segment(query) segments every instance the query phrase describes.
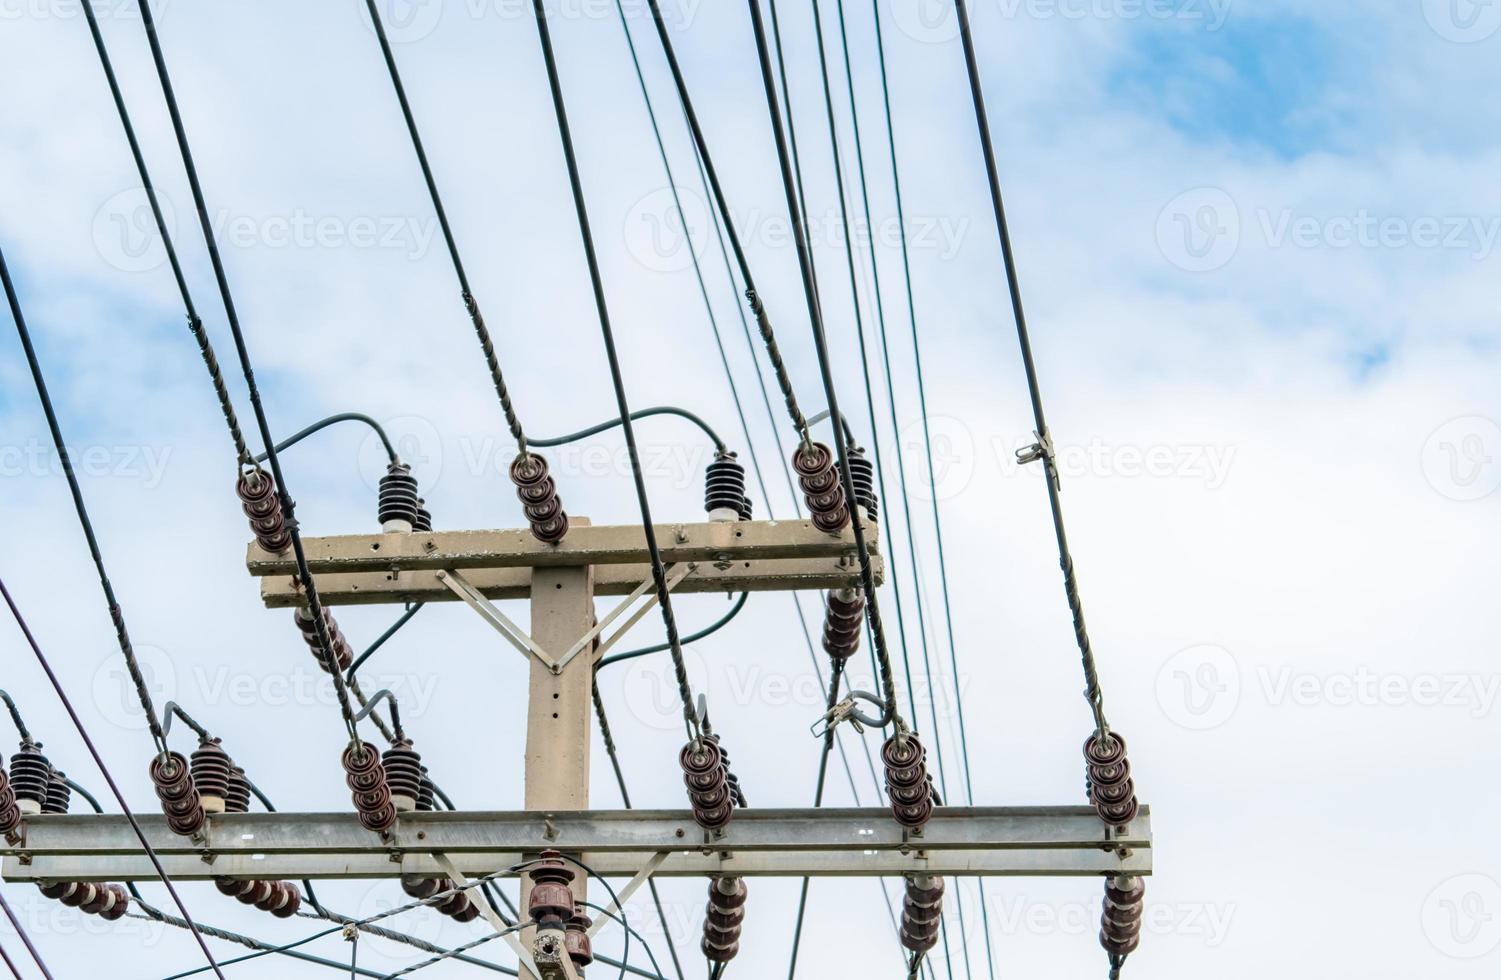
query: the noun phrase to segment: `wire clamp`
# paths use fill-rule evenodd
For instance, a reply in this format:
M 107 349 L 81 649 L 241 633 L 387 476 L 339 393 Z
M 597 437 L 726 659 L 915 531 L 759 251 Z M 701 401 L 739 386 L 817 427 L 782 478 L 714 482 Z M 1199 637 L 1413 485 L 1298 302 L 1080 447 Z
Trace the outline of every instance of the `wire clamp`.
M 1038 442 L 1015 451 L 1017 463 L 1024 466 L 1042 460 L 1055 489 L 1062 489 L 1056 464 L 1056 454 L 1050 430 L 1034 432 Z

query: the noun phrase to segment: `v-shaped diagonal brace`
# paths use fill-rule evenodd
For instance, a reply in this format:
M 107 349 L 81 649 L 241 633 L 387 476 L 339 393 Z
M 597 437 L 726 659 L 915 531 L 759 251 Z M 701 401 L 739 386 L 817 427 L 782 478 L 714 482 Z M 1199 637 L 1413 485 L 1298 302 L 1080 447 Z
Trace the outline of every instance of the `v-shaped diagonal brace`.
M 659 597 L 654 593 L 648 595 L 654 584 L 654 578 L 648 577 L 580 639 L 559 659 L 555 659 L 459 572 L 448 568 L 437 573 L 437 578 L 491 625 L 526 657 L 534 657 L 554 674 L 558 674 L 583 651 L 592 647 L 598 637 L 644 597 L 644 601 L 627 616 L 624 623 L 607 638 L 599 642 L 597 654 L 601 655 L 615 643 L 659 603 Z M 669 566 L 666 587 L 670 592 L 698 567 L 692 562 Z

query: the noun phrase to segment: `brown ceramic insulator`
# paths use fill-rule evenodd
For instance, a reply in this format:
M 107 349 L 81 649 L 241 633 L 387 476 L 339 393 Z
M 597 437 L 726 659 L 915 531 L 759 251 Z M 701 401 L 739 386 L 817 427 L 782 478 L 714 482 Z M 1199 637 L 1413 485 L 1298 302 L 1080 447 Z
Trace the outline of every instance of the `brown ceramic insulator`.
M 943 878 L 933 878 L 925 880 L 907 879 L 904 900 L 901 933 L 901 941 L 906 948 L 914 952 L 925 952 L 933 948 L 939 937 L 942 915 L 942 901 L 945 889 Z
M 701 948 L 706 958 L 715 963 L 728 963 L 738 954 L 748 892 L 743 879 L 726 877 L 712 880 L 710 885 L 703 940 Z
M 237 494 L 241 500 L 244 512 L 249 519 L 252 532 L 261 548 L 273 554 L 281 554 L 291 546 L 291 535 L 286 523 L 281 503 L 270 474 L 256 468 L 241 474 L 236 487 Z
M 232 766 L 229 774 L 225 800 L 225 813 L 248 813 L 251 795 L 249 782 L 243 770 L 237 766 Z
M 324 607 L 323 616 L 326 631 L 332 653 L 340 671 L 347 670 L 353 660 L 353 651 L 330 611 Z M 324 656 L 314 618 L 309 609 L 299 608 L 294 612 L 294 620 L 305 642 L 322 668 L 326 671 L 331 672 Z
M 894 734 L 883 746 L 882 757 L 886 770 L 886 784 L 894 816 L 898 823 L 910 832 L 920 832 L 930 817 L 933 809 L 931 783 L 927 773 L 925 752 L 916 733 L 907 733 L 904 738 Z
M 592 941 L 588 933 L 593 921 L 585 912 L 583 906 L 575 906 L 574 915 L 566 922 L 564 939 L 565 949 L 576 968 L 581 971 L 593 963 Z
M 49 779 L 46 799 L 42 806 L 42 814 L 64 814 L 68 812 L 71 799 L 71 789 L 67 783 L 63 773 L 53 770 Z
M 130 895 L 124 886 L 117 884 L 110 884 L 106 886 L 112 897 L 112 901 L 102 908 L 98 915 L 106 921 L 116 921 L 125 916 L 129 909 Z
M 510 475 L 535 537 L 545 543 L 557 543 L 567 534 L 569 527 L 568 517 L 562 506 L 555 483 L 550 476 L 548 465 L 542 457 L 526 452 L 515 459 L 510 468 Z
M 51 882 L 49 883 L 39 883 L 38 888 L 43 896 L 51 900 L 60 901 L 80 886 L 75 882 Z
M 302 900 L 300 892 L 292 882 L 282 882 L 285 900 L 282 904 L 269 910 L 274 917 L 286 919 L 295 916 L 299 909 Z
M 680 754 L 680 761 L 696 822 L 705 830 L 716 831 L 726 827 L 731 819 L 735 802 L 735 795 L 726 766 L 726 760 L 715 736 L 695 738 L 687 744 Z
M 1109 826 L 1121 829 L 1129 826 L 1139 813 L 1139 804 L 1132 779 L 1125 740 L 1112 731 L 1108 736 L 1102 739 L 1097 732 L 1088 739 L 1084 747 L 1087 766 L 1089 796 L 1101 819 Z
M 179 753 L 169 752 L 154 758 L 150 766 L 150 776 L 170 828 L 179 835 L 191 837 L 200 832 L 206 823 L 206 818 L 199 795 L 192 781 L 189 761 Z
M 879 520 L 879 499 L 876 488 L 876 474 L 874 464 L 866 457 L 863 449 L 855 448 L 849 451 L 848 458 L 856 503 L 865 510 L 868 520 L 875 522 Z
M 550 850 L 542 852 L 540 862 L 529 871 L 532 886 L 528 899 L 528 913 L 533 921 L 554 920 L 557 925 L 573 916 L 575 900 L 570 886 L 575 877 L 575 872 L 562 861 L 560 852 Z
M 383 753 L 382 759 L 392 800 L 398 811 L 407 812 L 416 810 L 422 793 L 423 769 L 420 756 L 413 748 L 410 740 L 403 739 L 395 743 Z
M 401 886 L 405 894 L 414 899 L 423 900 L 430 898 L 445 889 L 445 879 L 425 878 L 417 876 L 406 875 L 401 878 Z
M 425 501 L 419 496 L 417 503 L 417 519 L 413 525 L 414 532 L 429 532 L 433 529 L 431 513 L 425 506 Z
M 373 832 L 386 833 L 395 826 L 397 817 L 383 763 L 374 747 L 362 742 L 353 742 L 342 754 L 341 761 L 346 773 L 346 782 L 350 790 L 362 826 Z
M 863 626 L 865 602 L 863 594 L 857 591 L 852 598 L 846 599 L 831 591 L 826 598 L 826 615 L 823 634 L 823 648 L 831 658 L 842 661 L 847 660 L 859 650 Z
M 799 446 L 793 453 L 793 463 L 812 521 L 818 529 L 831 533 L 838 532 L 849 526 L 851 518 L 850 506 L 841 483 L 833 452 L 826 445 L 815 443 L 809 447 Z
M 724 451 L 716 453 L 714 461 L 706 468 L 705 510 L 711 514 L 717 510 L 731 510 L 738 516 L 747 515 L 750 507 L 746 494 L 746 471 L 733 452 Z
M 80 908 L 95 901 L 103 886 L 90 882 L 80 882 L 59 899 L 67 907 Z
M 22 820 L 22 815 L 8 777 L 0 766 L 0 834 L 8 836 L 18 830 Z M 0 756 L 2 762 L 4 756 Z
M 1122 888 L 1114 878 L 1106 882 L 1101 926 L 1100 941 L 1104 949 L 1113 957 L 1124 957 L 1135 951 L 1139 944 L 1144 906 L 1145 886 L 1140 878 L 1131 878 L 1127 888 Z
M 37 813 L 42 811 L 45 805 L 53 770 L 46 756 L 41 753 L 39 745 L 24 742 L 10 761 L 9 781 L 12 791 L 23 812 Z
M 206 812 L 224 812 L 233 763 L 218 739 L 204 739 L 191 756 L 191 779 Z
M 481 913 L 479 908 L 466 894 L 460 893 L 455 898 L 462 900 L 454 905 L 451 911 L 446 906 L 440 906 L 440 910 L 458 923 L 467 923 L 473 921 L 479 917 Z

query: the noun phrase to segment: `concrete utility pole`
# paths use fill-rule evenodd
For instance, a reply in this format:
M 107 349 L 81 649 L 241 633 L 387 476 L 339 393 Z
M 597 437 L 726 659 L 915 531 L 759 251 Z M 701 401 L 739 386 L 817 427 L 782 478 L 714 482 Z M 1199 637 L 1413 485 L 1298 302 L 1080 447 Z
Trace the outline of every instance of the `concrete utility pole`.
M 266 813 L 214 815 L 201 844 L 173 834 L 161 816 L 140 821 L 169 874 L 177 880 L 383 878 L 407 875 L 451 877 L 461 886 L 554 849 L 581 859 L 603 875 L 632 878 L 620 894 L 622 902 L 651 876 L 1142 876 L 1151 874 L 1150 814 L 1146 808 L 1124 833 L 1108 832 L 1092 807 L 1014 808 L 938 808 L 920 837 L 904 833 L 886 808 L 746 809 L 710 840 L 688 810 L 591 810 L 589 796 L 592 675 L 601 656 L 657 603 L 641 526 L 595 526 L 575 517 L 568 537 L 554 545 L 540 543 L 527 531 L 396 532 L 304 539 L 307 557 L 325 605 L 464 601 L 528 661 L 529 689 L 523 812 L 403 812 L 395 830 L 383 837 L 362 829 L 355 814 Z M 670 587 L 675 593 L 846 589 L 861 585 L 853 534 L 821 532 L 808 521 L 715 521 L 656 527 Z M 153 879 L 154 872 L 122 816 L 30 816 L 24 841 L 3 849 L 3 878 L 12 881 L 112 881 Z M 273 555 L 252 544 L 246 561 L 268 607 L 298 607 L 302 600 L 291 555 Z M 566 954 L 558 963 L 544 956 L 543 940 L 509 938 L 526 968 L 543 980 L 574 975 Z M 532 629 L 524 632 L 495 603 L 529 599 Z M 501 921 L 476 888 L 470 894 L 498 929 Z M 595 599 L 606 595 L 626 598 L 609 610 L 596 611 Z M 585 898 L 585 875 L 573 882 L 576 899 Z M 871 556 L 879 581 L 885 568 L 878 553 Z

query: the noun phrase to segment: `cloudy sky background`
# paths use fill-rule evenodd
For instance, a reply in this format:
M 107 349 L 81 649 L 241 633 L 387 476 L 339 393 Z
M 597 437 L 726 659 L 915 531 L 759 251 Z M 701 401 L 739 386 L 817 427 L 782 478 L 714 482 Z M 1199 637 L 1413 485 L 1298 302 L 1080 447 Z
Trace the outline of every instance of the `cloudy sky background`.
M 1158 836 L 1147 935 L 1127 974 L 1162 978 L 1355 975 L 1393 980 L 1493 977 L 1501 960 L 1501 872 L 1494 843 L 1498 607 L 1494 600 L 1501 458 L 1498 297 L 1501 6 L 1454 0 L 1300 4 L 1271 0 L 975 0 L 976 32 L 1050 420 L 1066 466 L 1065 505 L 1113 723 L 1125 733 Z M 246 573 L 230 446 L 140 200 L 134 171 L 76 2 L 0 0 L 0 243 L 19 286 L 116 586 L 161 702 L 173 696 L 211 727 L 281 809 L 345 810 L 337 712 L 286 613 L 264 611 Z M 500 470 L 511 453 L 372 34 L 356 1 L 187 4 L 160 5 L 160 29 L 272 420 L 281 435 L 337 410 L 390 420 L 441 528 L 514 526 L 521 516 Z M 952 799 L 962 797 L 953 688 L 963 691 L 976 801 L 991 804 L 1081 803 L 1079 746 L 1089 725 L 1039 474 L 1012 461 L 1032 429 L 951 10 L 937 0 L 882 0 L 960 670 L 948 658 L 869 3 L 846 2 L 899 424 L 889 423 L 867 255 L 858 256 L 907 645 L 921 663 L 918 592 L 937 683 L 933 712 Z M 391 9 L 400 63 L 468 266 L 526 425 L 546 436 L 607 419 L 615 410 L 529 5 L 511 0 L 428 0 Z M 688 238 L 670 200 L 613 2 L 554 2 L 554 38 L 633 406 L 688 406 L 762 463 L 777 515 L 792 513 L 769 418 L 700 190 L 644 3 L 625 3 L 684 194 Z M 7 531 L 0 569 L 136 808 L 152 811 L 144 734 L 13 331 L 0 331 L 0 492 Z M 397 686 L 409 726 L 433 772 L 466 809 L 520 806 L 523 665 L 464 607 L 426 609 L 367 669 L 367 688 Z M 805 406 L 823 408 L 745 6 L 683 0 L 666 4 L 688 78 Z M 820 694 L 791 599 L 757 595 L 735 625 L 689 653 L 754 804 L 807 805 L 813 789 Z M 780 5 L 840 396 L 863 438 L 870 436 L 808 3 Z M 1102 976 L 1097 882 L 1011 880 L 986 885 L 991 945 L 998 976 Z M 193 288 L 248 422 L 248 410 L 134 2 L 96 5 L 159 187 L 172 206 Z M 199 965 L 189 937 L 137 921 L 107 928 L 13 884 L 5 888 L 57 976 L 111 962 L 130 976 L 160 976 Z M 649 660 L 600 677 L 637 804 L 681 806 L 669 673 Z M 286 454 L 288 477 L 310 534 L 369 530 L 381 453 L 363 429 L 339 427 Z M 799 972 L 896 976 L 900 960 L 877 885 L 814 883 Z M 603 524 L 632 522 L 636 505 L 617 434 L 551 454 L 569 510 Z M 103 796 L 103 786 L 16 630 L 4 627 L 4 681 L 57 765 Z M 694 519 L 708 446 L 675 420 L 640 424 L 659 519 Z M 797 883 L 754 882 L 738 975 L 785 972 Z M 190 885 L 183 892 L 201 920 L 287 942 L 309 932 Z M 968 966 L 952 901 L 948 977 L 988 976 L 974 884 L 965 884 Z M 696 975 L 702 884 L 664 885 L 678 947 Z M 696 248 L 752 434 L 747 448 L 692 271 Z M 323 885 L 327 904 L 366 915 L 401 900 L 394 885 Z M 396 611 L 360 608 L 339 615 L 357 649 L 374 640 Z M 419 914 L 402 920 L 423 937 L 458 944 L 483 932 Z M 267 959 L 236 969 L 243 976 L 323 977 L 318 968 Z M 422 955 L 370 941 L 360 962 L 392 971 Z M 847 95 L 832 33 L 841 150 L 853 162 Z M 857 740 L 845 737 L 860 802 L 877 798 Z M 680 600 L 685 624 L 711 622 L 724 597 Z M 631 917 L 666 964 L 662 931 L 643 905 Z M 597 745 L 594 801 L 619 802 Z M 898 490 L 905 473 L 917 548 L 915 577 Z M 855 798 L 836 761 L 830 803 Z M 648 616 L 631 639 L 655 643 L 661 624 Z M 336 936 L 312 948 L 347 958 Z

